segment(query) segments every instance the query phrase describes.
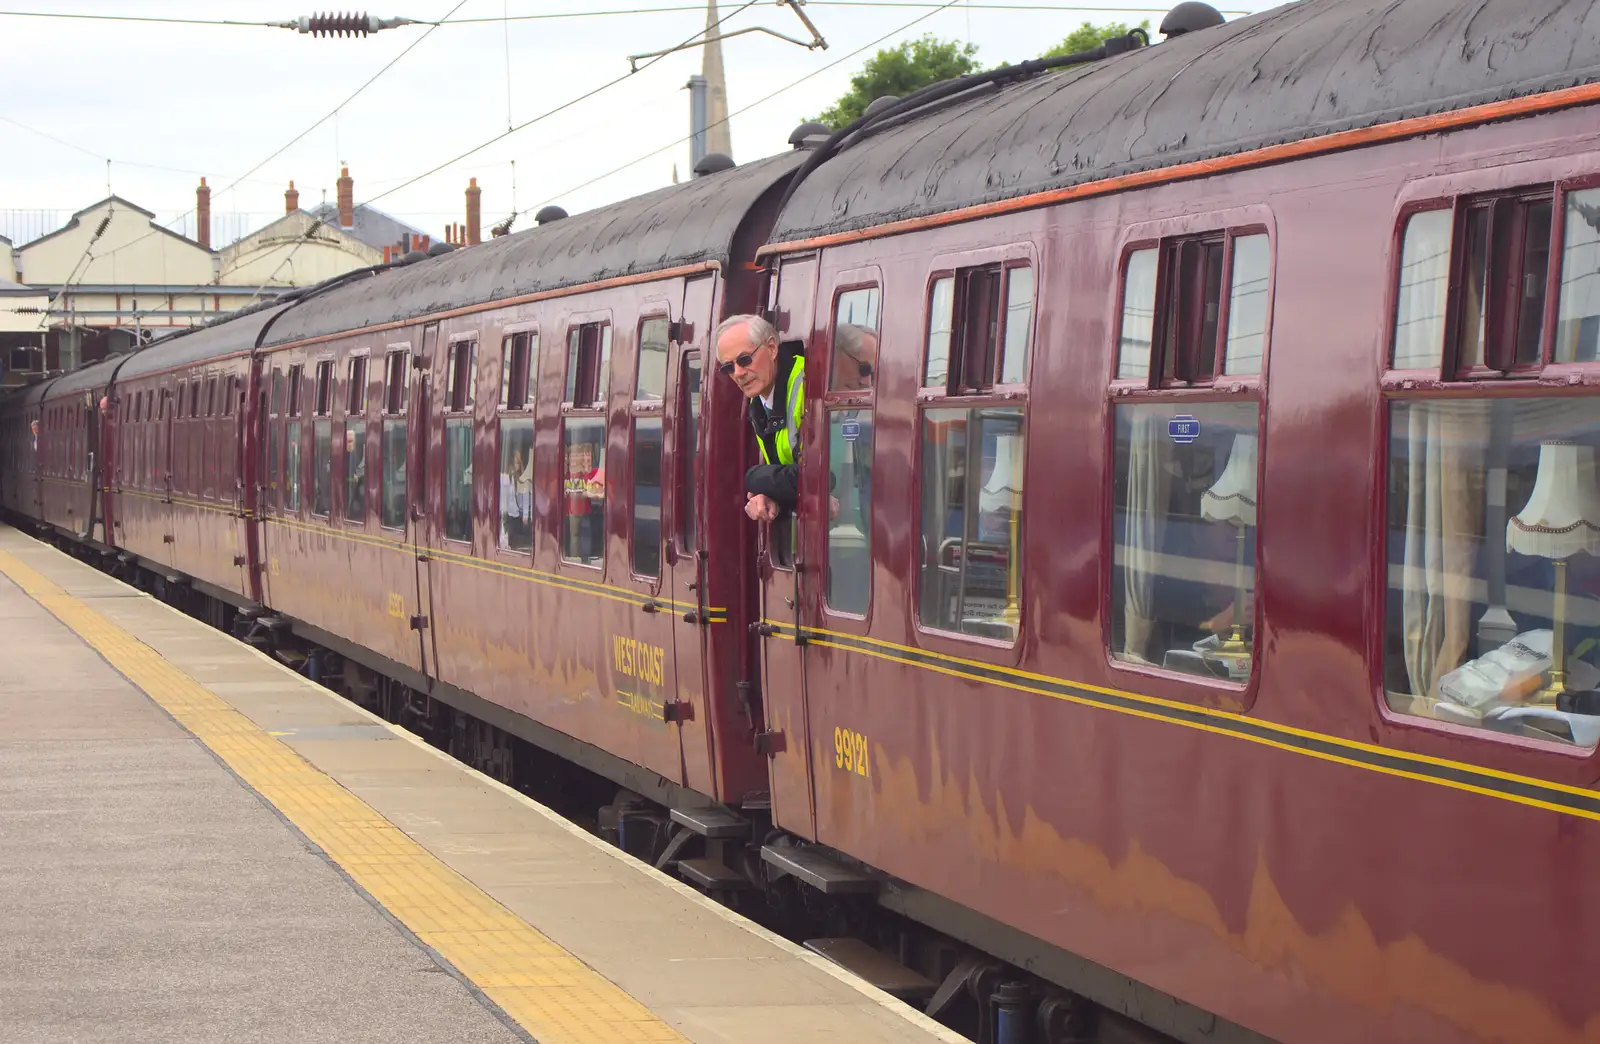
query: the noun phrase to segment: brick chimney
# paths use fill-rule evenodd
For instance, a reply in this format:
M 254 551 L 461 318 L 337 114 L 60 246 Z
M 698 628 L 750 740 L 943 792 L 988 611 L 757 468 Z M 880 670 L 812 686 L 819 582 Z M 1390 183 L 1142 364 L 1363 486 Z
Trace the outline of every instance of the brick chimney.
M 291 180 L 288 188 L 285 193 L 285 214 L 291 214 L 299 209 L 299 194 L 294 186 L 294 182 Z
M 472 177 L 465 192 L 466 204 L 466 245 L 478 245 L 481 241 L 480 231 L 481 217 L 481 189 L 476 185 L 476 177 Z
M 349 177 L 348 167 L 341 167 L 341 175 L 337 181 L 337 200 L 339 220 L 341 227 L 347 229 L 352 228 L 354 223 L 353 202 L 353 180 Z
M 203 176 L 196 191 L 197 207 L 197 233 L 196 240 L 201 246 L 209 250 L 211 245 L 211 217 L 210 200 L 211 192 Z

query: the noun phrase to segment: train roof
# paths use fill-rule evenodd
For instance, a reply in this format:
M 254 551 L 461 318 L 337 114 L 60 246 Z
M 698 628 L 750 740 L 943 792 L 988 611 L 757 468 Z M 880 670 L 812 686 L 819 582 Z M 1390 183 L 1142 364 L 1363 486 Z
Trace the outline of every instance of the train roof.
M 115 355 L 69 372 L 50 384 L 44 396 L 48 399 L 54 399 L 66 395 L 97 389 L 109 382 L 118 365 L 129 360 L 126 355 Z
M 990 87 L 851 142 L 799 184 L 776 221 L 773 242 L 790 242 L 924 216 L 1142 171 L 1219 157 L 1293 141 L 1593 82 L 1600 77 L 1600 40 L 1591 0 L 1525 0 L 1464 4 L 1457 0 L 1303 0 L 1276 9 L 1170 39 L 1156 45 L 1001 87 Z
M 291 308 L 292 303 L 283 303 L 252 310 L 211 326 L 202 327 L 155 342 L 134 353 L 117 377 L 119 381 L 251 350 L 261 329 L 276 316 Z
M 735 236 L 750 211 L 764 194 L 782 184 L 803 160 L 805 153 L 796 151 L 759 160 L 461 250 L 441 254 L 306 298 L 273 326 L 266 344 L 281 344 L 372 325 L 400 321 L 443 310 L 707 261 L 729 262 Z

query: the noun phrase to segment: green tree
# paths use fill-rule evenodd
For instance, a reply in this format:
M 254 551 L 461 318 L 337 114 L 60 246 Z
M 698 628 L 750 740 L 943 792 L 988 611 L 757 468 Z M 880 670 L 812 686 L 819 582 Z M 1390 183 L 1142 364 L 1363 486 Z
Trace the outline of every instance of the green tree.
M 841 129 L 862 115 L 873 100 L 890 95 L 901 97 L 928 85 L 977 71 L 980 67 L 975 58 L 977 46 L 952 40 L 940 40 L 928 33 L 919 39 L 904 42 L 896 47 L 880 50 L 851 81 L 851 89 L 832 106 L 815 119 L 835 130 Z
M 1150 27 L 1149 19 L 1145 19 L 1137 27 L 1118 22 L 1097 27 L 1086 21 L 1059 44 L 1039 56 L 1046 58 L 1077 53 L 1095 48 L 1108 39 L 1126 34 L 1133 28 L 1143 29 L 1148 34 Z

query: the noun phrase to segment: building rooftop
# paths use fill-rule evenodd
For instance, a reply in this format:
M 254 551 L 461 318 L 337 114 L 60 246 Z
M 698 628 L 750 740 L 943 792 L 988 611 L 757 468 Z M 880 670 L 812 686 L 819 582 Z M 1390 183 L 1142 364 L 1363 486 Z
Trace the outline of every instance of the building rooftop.
M 379 250 L 386 246 L 400 245 L 406 234 L 418 237 L 428 234 L 394 217 L 366 204 L 358 204 L 353 208 L 354 226 L 346 231 L 360 241 Z M 306 212 L 324 220 L 334 227 L 338 228 L 338 207 L 332 203 L 322 203 Z

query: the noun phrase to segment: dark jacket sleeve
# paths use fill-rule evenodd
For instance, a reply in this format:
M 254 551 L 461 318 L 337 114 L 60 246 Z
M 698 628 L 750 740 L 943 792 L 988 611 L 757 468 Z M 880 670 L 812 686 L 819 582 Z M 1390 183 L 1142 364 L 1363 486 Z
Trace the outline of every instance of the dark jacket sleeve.
M 798 465 L 757 464 L 746 472 L 745 487 L 748 493 L 769 496 L 778 506 L 781 513 L 793 512 L 798 500 Z

